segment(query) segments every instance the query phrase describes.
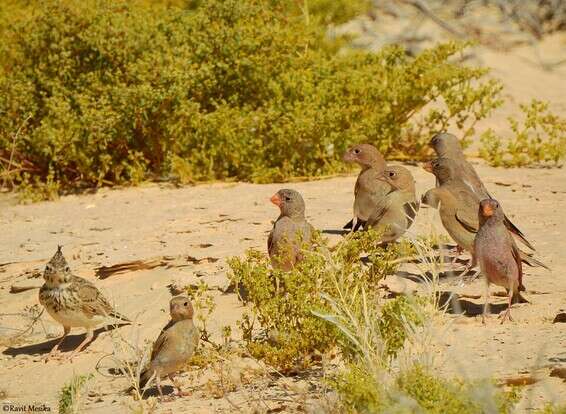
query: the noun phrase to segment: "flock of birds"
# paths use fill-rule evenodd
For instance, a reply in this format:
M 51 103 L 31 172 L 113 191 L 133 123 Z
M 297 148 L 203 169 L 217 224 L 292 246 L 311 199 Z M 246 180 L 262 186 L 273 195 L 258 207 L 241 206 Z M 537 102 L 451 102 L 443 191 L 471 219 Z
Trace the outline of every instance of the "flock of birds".
M 467 251 L 472 255 L 465 272 L 479 264 L 481 272 L 486 278 L 486 299 L 483 317 L 486 313 L 490 283 L 504 287 L 508 292 L 508 307 L 501 320 L 511 319 L 510 309 L 514 300 L 524 300 L 519 293 L 524 290 L 522 264 L 547 267 L 528 253 L 517 248 L 515 238 L 534 251 L 533 246 L 505 214 L 501 206 L 488 192 L 473 167 L 465 158 L 458 139 L 453 134 L 441 133 L 433 137 L 430 144 L 438 156 L 423 167 L 436 176 L 436 187 L 426 192 L 420 202 L 438 210 L 444 227 L 456 243 L 458 252 Z M 378 230 L 384 243 L 391 243 L 403 235 L 412 224 L 421 204 L 416 198 L 415 181 L 409 170 L 401 166 L 388 166 L 379 151 L 373 145 L 361 144 L 351 147 L 343 157 L 346 162 L 359 164 L 361 168 L 354 189 L 354 218 L 343 227 L 352 231 L 371 228 Z M 39 300 L 48 312 L 64 329 L 63 335 L 47 355 L 46 360 L 60 357 L 59 347 L 73 327 L 84 327 L 87 332 L 86 337 L 70 355 L 71 359 L 93 339 L 93 330 L 110 317 L 131 324 L 128 318 L 118 313 L 92 282 L 73 275 L 60 246 L 45 268 L 43 277 L 45 281 L 39 292 Z M 141 372 L 139 384 L 141 390 L 155 378 L 159 394 L 163 397 L 159 379 L 168 376 L 176 387 L 176 395 L 184 395 L 173 374 L 181 369 L 197 348 L 200 335 L 193 322 L 193 309 L 190 299 L 185 296 L 176 296 L 170 300 L 170 320 L 162 330 L 154 344 L 149 363 Z M 279 207 L 280 213 L 268 237 L 268 251 L 273 267 L 285 271 L 291 270 L 302 258 L 303 248 L 311 246 L 314 229 L 305 218 L 305 202 L 296 190 L 281 189 L 270 200 Z

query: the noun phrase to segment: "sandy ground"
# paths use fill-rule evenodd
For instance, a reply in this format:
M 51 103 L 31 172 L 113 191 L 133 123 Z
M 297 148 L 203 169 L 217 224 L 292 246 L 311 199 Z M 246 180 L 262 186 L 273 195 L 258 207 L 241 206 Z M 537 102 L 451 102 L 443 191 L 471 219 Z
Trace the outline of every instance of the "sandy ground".
M 253 247 L 265 250 L 266 236 L 278 212 L 267 200 L 280 187 L 296 188 L 305 196 L 309 221 L 319 229 L 338 229 L 350 218 L 354 175 L 325 180 L 282 185 L 218 184 L 179 188 L 151 185 L 134 188 L 109 190 L 30 205 L 16 205 L 14 195 L 0 194 L 0 341 L 1 345 L 28 321 L 20 316 L 27 307 L 37 304 L 37 288 L 43 282 L 39 274 L 60 243 L 74 272 L 95 282 L 116 305 L 119 311 L 134 318 L 139 324 L 101 333 L 90 347 L 71 363 L 40 362 L 62 329 L 46 315 L 19 343 L 9 347 L 0 345 L 0 400 L 21 403 L 41 402 L 56 411 L 59 390 L 75 374 L 95 373 L 85 397 L 85 413 L 128 412 L 127 381 L 121 378 L 106 378 L 95 371 L 95 365 L 102 357 L 115 349 L 115 338 L 122 337 L 135 344 L 154 339 L 166 322 L 170 293 L 167 286 L 176 279 L 203 280 L 209 285 L 217 306 L 209 322 L 209 328 L 218 341 L 222 326 L 234 324 L 243 312 L 235 294 L 222 292 L 227 283 L 226 259 Z M 518 306 L 513 313 L 515 321 L 501 326 L 494 320 L 482 327 L 480 316 L 482 299 L 461 299 L 460 305 L 466 314 L 446 315 L 446 323 L 439 327 L 445 373 L 477 378 L 491 376 L 500 379 L 534 374 L 536 382 L 524 388 L 520 411 L 540 406 L 546 401 L 566 401 L 566 379 L 550 375 L 553 369 L 566 366 L 566 324 L 552 322 L 559 312 L 566 312 L 566 258 L 564 253 L 566 228 L 566 172 L 562 169 L 494 169 L 479 162 L 477 167 L 490 192 L 503 203 L 508 214 L 536 246 L 541 257 L 553 270 L 526 268 L 525 284 L 531 304 Z M 482 55 L 483 64 L 493 68 L 492 75 L 504 81 L 509 102 L 489 120 L 481 124 L 504 130 L 506 116 L 517 114 L 517 104 L 535 97 L 550 101 L 554 110 L 566 112 L 566 77 L 563 68 L 549 73 L 526 61 L 530 52 L 520 50 L 513 54 L 486 51 Z M 193 396 L 158 406 L 156 412 L 231 412 L 249 395 L 238 391 L 228 395 L 232 400 L 213 398 L 198 386 Z M 115 274 L 105 280 L 95 280 L 95 269 L 132 260 L 146 260 L 164 256 L 176 257 L 172 266 Z M 413 233 L 443 232 L 435 210 L 420 211 Z M 446 282 L 445 290 L 472 295 L 483 293 L 483 282 L 479 279 L 464 287 Z M 433 177 L 416 167 L 409 167 L 415 176 L 420 194 L 434 185 Z M 68 351 L 81 342 L 83 331 L 76 330 L 62 349 Z M 503 310 L 504 299 L 492 297 L 493 313 Z M 12 286 L 30 286 L 36 288 L 19 293 L 9 293 Z M 564 42 L 560 40 L 548 46 L 549 50 L 563 50 Z M 194 385 L 188 373 L 180 378 L 186 386 Z M 328 236 L 335 242 L 340 236 Z

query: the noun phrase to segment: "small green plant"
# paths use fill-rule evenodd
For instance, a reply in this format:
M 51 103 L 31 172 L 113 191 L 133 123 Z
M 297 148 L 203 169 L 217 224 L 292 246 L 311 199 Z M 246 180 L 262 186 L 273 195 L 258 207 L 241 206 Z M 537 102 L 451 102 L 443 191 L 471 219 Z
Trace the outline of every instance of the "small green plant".
M 207 328 L 207 322 L 216 307 L 216 304 L 213 297 L 210 293 L 210 288 L 202 279 L 197 286 L 189 286 L 186 288 L 187 294 L 191 299 L 195 312 L 195 316 L 200 325 L 199 327 L 201 334 L 201 338 L 204 340 L 209 341 L 210 334 Z
M 430 247 L 435 238 L 411 240 L 412 253 L 416 253 L 420 263 L 419 268 L 428 290 L 427 294 L 420 296 L 401 296 L 389 301 L 374 297 L 365 285 L 353 286 L 336 281 L 336 289 L 332 296 L 325 296 L 331 310 L 318 316 L 329 322 L 343 334 L 339 343 L 343 353 L 347 356 L 346 367 L 329 379 L 329 385 L 336 390 L 340 398 L 340 411 L 348 413 L 445 413 L 449 414 L 497 412 L 509 413 L 519 398 L 515 390 L 507 392 L 497 389 L 491 381 L 471 381 L 459 378 L 444 378 L 435 374 L 433 352 L 434 336 L 439 333 L 435 327 L 444 315 L 437 307 L 436 292 L 437 277 L 429 277 L 436 273 L 436 264 L 429 255 L 433 253 Z
M 84 389 L 88 381 L 94 377 L 92 373 L 87 375 L 74 375 L 69 383 L 62 388 L 59 394 L 59 413 L 64 414 L 76 414 L 82 412 L 82 400 L 84 396 Z
M 515 390 L 508 392 L 502 392 L 489 382 L 475 382 L 458 379 L 447 379 L 434 375 L 429 369 L 417 364 L 407 371 L 401 373 L 396 379 L 396 384 L 400 392 L 413 399 L 424 412 L 434 414 L 479 414 L 487 412 L 509 413 L 518 400 L 519 396 Z M 482 396 L 484 398 L 476 398 Z
M 385 353 L 392 358 L 403 346 L 407 337 L 407 332 L 406 328 L 407 324 L 414 326 L 418 326 L 422 325 L 424 316 L 422 312 L 422 305 L 427 298 L 421 297 L 416 297 L 410 298 L 406 296 L 400 296 L 393 300 L 385 303 L 381 309 L 381 316 L 378 324 L 381 335 L 385 343 Z
M 566 414 L 566 405 L 564 405 L 548 403 L 540 410 L 533 412 L 536 414 Z
M 481 138 L 482 146 L 479 154 L 493 166 L 515 167 L 540 165 L 560 166 L 566 156 L 566 118 L 554 114 L 549 111 L 548 103 L 536 100 L 532 100 L 530 104 L 520 106 L 525 118 L 521 124 L 514 118 L 509 117 L 510 128 L 514 135 L 511 139 L 506 141 L 496 135 L 494 131 L 490 129 L 483 134 Z
M 248 251 L 244 258 L 233 258 L 228 261 L 232 271 L 231 280 L 245 293 L 244 298 L 251 306 L 251 314 L 245 314 L 239 324 L 249 351 L 254 357 L 261 359 L 284 372 L 307 367 L 322 354 L 336 347 L 343 333 L 316 315 L 328 313 L 331 309 L 325 297 L 336 294 L 338 283 L 353 286 L 365 285 L 372 298 L 378 298 L 378 281 L 396 270 L 396 265 L 391 264 L 392 258 L 398 258 L 403 252 L 402 244 L 385 249 L 378 246 L 379 236 L 376 232 L 368 231 L 348 236 L 330 252 L 321 239 L 315 251 L 304 251 L 304 258 L 292 271 L 286 272 L 272 269 L 266 254 L 253 250 Z M 367 256 L 367 264 L 361 261 L 361 256 Z

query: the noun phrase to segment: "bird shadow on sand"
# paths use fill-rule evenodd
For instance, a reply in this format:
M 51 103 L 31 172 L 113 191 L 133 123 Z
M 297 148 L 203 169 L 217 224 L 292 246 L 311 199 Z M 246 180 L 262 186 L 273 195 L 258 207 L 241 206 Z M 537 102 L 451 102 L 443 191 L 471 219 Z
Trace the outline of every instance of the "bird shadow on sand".
M 19 347 L 10 347 L 3 351 L 2 354 L 11 356 L 15 356 L 24 354 L 29 355 L 43 355 L 49 353 L 51 350 L 60 339 L 60 337 L 48 341 L 36 344 L 26 345 Z M 59 347 L 59 351 L 64 352 L 70 352 L 77 348 L 80 343 L 84 340 L 86 333 L 80 334 L 71 334 L 66 337 L 64 341 Z M 130 324 L 119 324 L 115 325 L 110 325 L 96 329 L 94 332 L 93 340 L 88 343 L 83 350 L 88 348 L 97 338 L 102 332 L 111 331 L 117 328 L 129 325 Z
M 467 317 L 475 317 L 483 314 L 484 303 L 475 303 L 469 300 L 460 297 L 455 293 L 447 291 L 438 292 L 438 303 L 440 308 L 446 307 L 446 312 L 449 314 L 461 314 Z M 507 303 L 490 304 L 488 308 L 490 314 L 498 314 L 507 309 Z
M 423 283 L 426 279 L 430 280 L 434 279 L 432 273 L 428 272 L 424 275 L 407 271 L 397 271 L 395 274 L 399 277 L 408 279 L 416 283 Z M 439 280 L 449 280 L 453 279 L 455 280 L 464 276 L 464 271 L 460 270 L 456 271 L 449 270 L 447 271 L 441 272 L 437 275 Z M 468 276 L 472 274 L 471 272 L 467 272 Z
M 344 236 L 350 233 L 352 231 L 348 230 L 340 229 L 339 230 L 335 229 L 324 229 L 320 232 L 323 234 L 336 235 L 342 235 Z
M 141 397 L 145 400 L 151 397 L 160 397 L 160 395 L 156 386 L 155 385 L 143 391 L 143 396 Z M 174 395 L 175 388 L 173 386 L 169 385 L 164 385 L 162 382 L 161 387 L 164 396 Z M 183 397 L 179 397 L 177 398 L 181 398 Z

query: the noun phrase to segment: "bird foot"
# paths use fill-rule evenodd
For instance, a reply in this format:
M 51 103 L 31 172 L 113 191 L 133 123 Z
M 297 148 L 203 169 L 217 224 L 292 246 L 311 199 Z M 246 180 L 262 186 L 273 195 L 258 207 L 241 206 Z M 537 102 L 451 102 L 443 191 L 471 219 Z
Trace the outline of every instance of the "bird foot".
M 173 394 L 169 395 L 163 395 L 159 397 L 159 401 L 162 402 L 171 402 L 175 400 L 177 396 Z
M 501 320 L 500 324 L 503 324 L 507 318 L 510 322 L 513 322 L 514 320 L 511 316 L 510 311 L 508 310 L 503 313 L 504 314 L 499 314 L 498 317 L 498 319 L 502 319 Z
M 476 280 L 480 274 L 480 272 L 476 270 L 471 272 L 473 273 L 469 277 L 468 274 L 473 269 L 467 269 L 461 276 L 461 286 L 465 285 L 463 284 L 468 284 Z
M 43 362 L 46 363 L 53 360 L 54 361 L 59 361 L 64 359 L 64 358 L 63 354 L 59 351 L 54 351 L 56 352 L 51 351 L 51 352 L 42 358 Z
M 192 396 L 192 393 L 188 391 L 177 390 L 174 394 L 175 396 L 180 397 L 188 397 Z

